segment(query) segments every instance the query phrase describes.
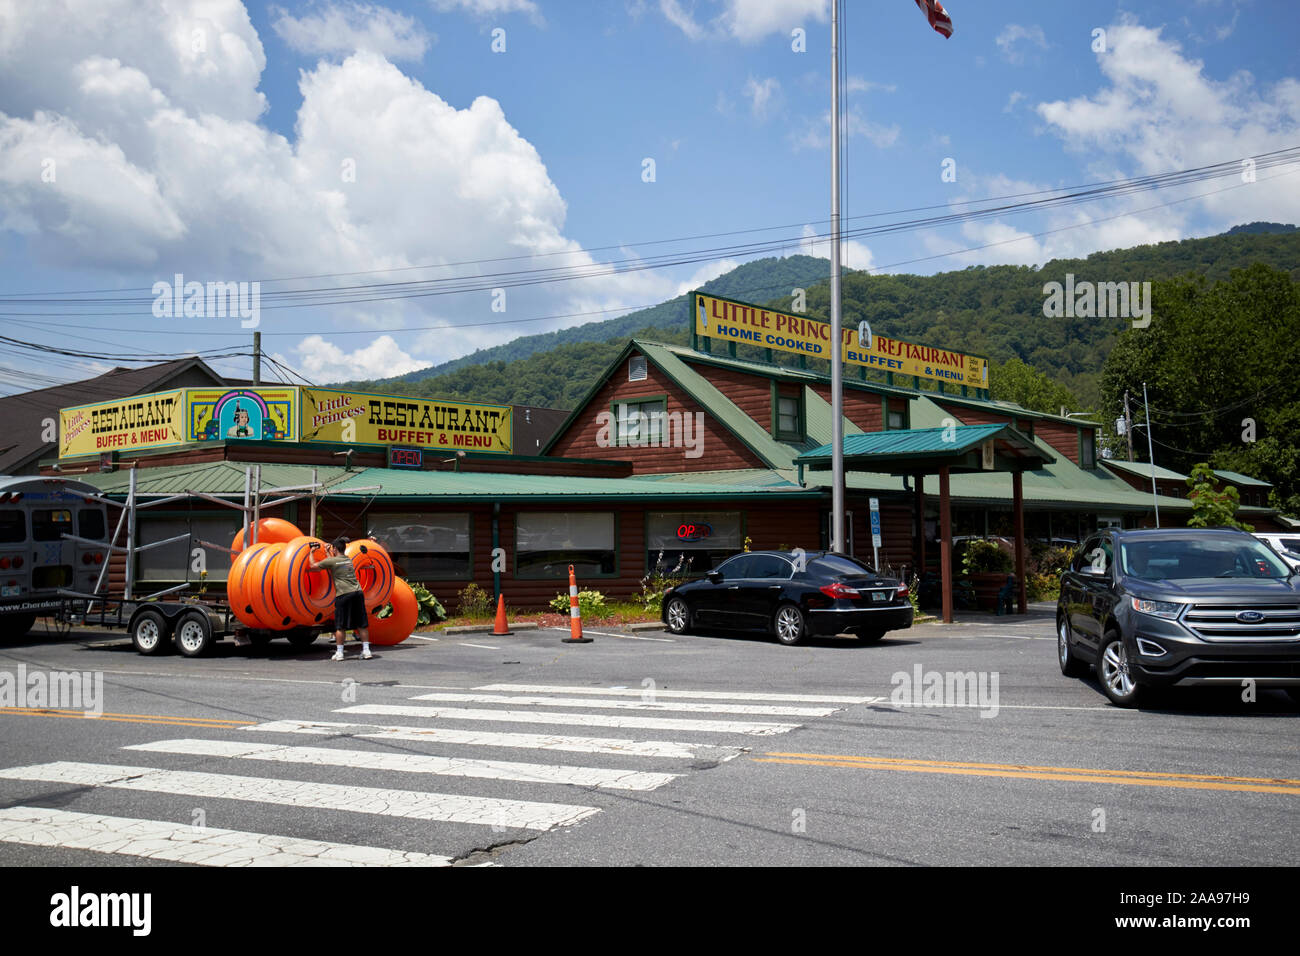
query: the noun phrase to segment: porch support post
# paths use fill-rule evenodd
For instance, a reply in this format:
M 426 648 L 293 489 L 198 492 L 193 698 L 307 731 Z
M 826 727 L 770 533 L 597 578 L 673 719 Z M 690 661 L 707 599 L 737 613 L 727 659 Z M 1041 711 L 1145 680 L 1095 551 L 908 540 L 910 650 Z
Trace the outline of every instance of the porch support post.
M 918 580 L 923 577 L 925 566 L 925 539 L 924 516 L 924 473 L 916 473 L 914 477 L 915 486 L 914 491 L 914 509 L 917 531 L 914 552 L 916 563 L 916 573 Z
M 1019 614 L 1027 614 L 1027 588 L 1025 576 L 1025 547 L 1023 497 L 1023 478 L 1020 469 L 1012 472 L 1015 552 L 1015 572 L 1017 580 Z
M 940 495 L 941 557 L 942 614 L 944 623 L 952 623 L 953 617 L 952 541 L 950 503 L 949 465 L 942 465 L 939 471 Z

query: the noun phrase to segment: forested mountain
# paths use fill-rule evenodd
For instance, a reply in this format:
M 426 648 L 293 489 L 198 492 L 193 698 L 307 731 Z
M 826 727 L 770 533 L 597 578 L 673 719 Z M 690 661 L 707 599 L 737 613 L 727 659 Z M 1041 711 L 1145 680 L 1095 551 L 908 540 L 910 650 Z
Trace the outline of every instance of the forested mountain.
M 682 295 L 655 306 L 612 319 L 593 322 L 559 331 L 523 336 L 502 345 L 480 350 L 464 357 L 414 371 L 382 382 L 417 381 L 466 367 L 494 362 L 511 362 L 567 344 L 624 340 L 644 329 L 675 328 L 687 312 L 686 296 Z M 748 262 L 702 285 L 701 290 L 717 295 L 747 301 L 762 301 L 827 280 L 830 270 L 830 260 L 795 254 L 786 258 L 767 258 Z
M 1253 223 L 1222 235 L 1097 253 L 1082 259 L 1054 260 L 1043 266 L 980 266 L 929 276 L 848 274 L 842 283 L 845 325 L 867 319 L 877 334 L 989 356 L 994 362 L 994 392 L 996 397 L 999 366 L 1016 357 L 1073 394 L 1082 408 L 1097 407 L 1099 374 L 1118 333 L 1130 323 L 1124 318 L 1049 318 L 1044 315 L 1045 283 L 1066 281 L 1068 273 L 1078 282 L 1152 282 L 1193 273 L 1214 281 L 1227 278 L 1232 269 L 1263 263 L 1300 279 L 1300 231 L 1272 231 L 1277 224 Z M 523 337 L 496 349 L 485 350 L 439 368 L 412 373 L 402 382 L 362 383 L 379 391 L 571 408 L 632 335 L 668 342 L 688 342 L 690 325 L 685 296 L 648 310 L 547 335 Z M 705 286 L 707 291 L 788 310 L 790 288 L 806 287 L 809 316 L 828 318 L 829 283 L 812 281 L 828 272 L 826 261 L 799 256 L 751 262 Z

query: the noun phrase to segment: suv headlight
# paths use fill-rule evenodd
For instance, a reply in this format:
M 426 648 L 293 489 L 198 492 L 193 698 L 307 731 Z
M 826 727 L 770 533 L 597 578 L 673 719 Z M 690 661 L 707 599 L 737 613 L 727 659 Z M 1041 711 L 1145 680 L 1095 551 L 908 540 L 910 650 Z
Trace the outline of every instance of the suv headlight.
M 1155 601 L 1132 597 L 1131 606 L 1135 611 L 1166 619 L 1176 619 L 1182 611 L 1185 605 L 1181 603 Z

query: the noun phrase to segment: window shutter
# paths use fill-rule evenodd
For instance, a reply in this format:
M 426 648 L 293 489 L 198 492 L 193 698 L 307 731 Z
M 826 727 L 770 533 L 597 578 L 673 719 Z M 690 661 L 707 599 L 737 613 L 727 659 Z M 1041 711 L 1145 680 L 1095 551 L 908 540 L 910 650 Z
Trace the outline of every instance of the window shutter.
M 635 382 L 647 380 L 648 374 L 648 369 L 647 360 L 644 355 L 634 355 L 629 359 L 628 370 L 628 382 Z

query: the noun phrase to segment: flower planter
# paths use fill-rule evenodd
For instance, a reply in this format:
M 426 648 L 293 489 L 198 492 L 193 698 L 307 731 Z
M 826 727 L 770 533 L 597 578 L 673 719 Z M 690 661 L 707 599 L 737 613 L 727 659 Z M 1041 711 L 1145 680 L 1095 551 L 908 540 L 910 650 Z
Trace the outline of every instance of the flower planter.
M 996 611 L 998 593 L 1007 582 L 1009 574 L 1005 572 L 987 572 L 968 575 L 966 580 L 970 581 L 974 589 L 976 597 L 976 605 L 979 610 Z

